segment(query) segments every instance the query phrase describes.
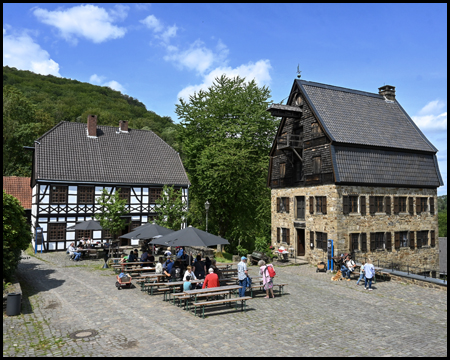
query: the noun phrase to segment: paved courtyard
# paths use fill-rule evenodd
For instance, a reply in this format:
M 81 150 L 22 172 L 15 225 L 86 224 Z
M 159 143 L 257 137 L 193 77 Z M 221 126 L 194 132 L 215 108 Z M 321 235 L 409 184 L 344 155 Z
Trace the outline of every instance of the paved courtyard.
M 285 282 L 289 284 L 283 297 L 265 300 L 260 292 L 249 303 L 248 312 L 221 310 L 213 313 L 205 319 L 195 317 L 179 308 L 162 301 L 163 295 L 149 296 L 138 288 L 117 290 L 115 286 L 115 277 L 110 269 L 101 270 L 101 261 L 88 260 L 78 263 L 68 261 L 65 254 L 42 254 L 42 260 L 32 257 L 21 262 L 18 272 L 24 297 L 21 316 L 3 317 L 3 356 L 265 356 L 447 356 L 447 292 L 392 282 L 378 282 L 372 292 L 366 291 L 354 281 L 332 282 L 330 274 L 318 273 L 310 265 L 278 267 L 276 282 Z M 82 330 L 95 330 L 98 334 L 82 339 L 71 339 L 68 334 Z M 251 267 L 250 274 L 257 275 L 257 267 Z

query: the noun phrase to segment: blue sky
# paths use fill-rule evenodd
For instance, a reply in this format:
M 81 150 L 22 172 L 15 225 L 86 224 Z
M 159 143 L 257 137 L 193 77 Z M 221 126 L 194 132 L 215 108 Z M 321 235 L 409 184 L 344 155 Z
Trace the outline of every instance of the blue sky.
M 157 114 L 171 117 L 176 123 L 175 105 L 180 97 L 186 98 L 195 91 L 209 86 L 216 77 L 224 73 L 230 76 L 239 75 L 268 86 L 272 92 L 272 101 L 279 102 L 288 96 L 299 64 L 302 79 L 376 93 L 379 87 L 386 84 L 395 86 L 397 99 L 433 144 L 439 149 L 438 159 L 445 186 L 438 188 L 439 196 L 447 193 L 447 4 L 37 4 L 28 4 L 3 4 L 3 64 L 43 74 L 49 74 L 113 88 L 136 98 Z

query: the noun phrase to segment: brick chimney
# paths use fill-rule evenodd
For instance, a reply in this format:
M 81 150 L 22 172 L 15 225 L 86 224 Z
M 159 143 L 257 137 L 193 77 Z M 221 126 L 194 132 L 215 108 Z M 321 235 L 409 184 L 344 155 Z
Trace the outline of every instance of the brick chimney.
M 388 100 L 394 101 L 395 99 L 395 87 L 390 85 L 385 85 L 379 88 L 379 94 L 383 96 Z
M 119 123 L 119 128 L 120 132 L 128 132 L 128 121 L 120 120 Z
M 87 124 L 87 126 L 88 136 L 92 137 L 96 137 L 97 135 L 97 116 L 95 115 L 88 115 Z

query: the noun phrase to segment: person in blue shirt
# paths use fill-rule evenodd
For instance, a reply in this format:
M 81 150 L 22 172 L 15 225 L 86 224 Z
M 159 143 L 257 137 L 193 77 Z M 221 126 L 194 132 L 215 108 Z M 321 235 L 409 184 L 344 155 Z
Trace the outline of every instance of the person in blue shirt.
M 183 257 L 184 251 L 182 247 L 181 247 L 179 251 L 177 253 L 176 257 L 179 259 Z
M 192 285 L 190 281 L 191 279 L 191 277 L 190 276 L 186 276 L 186 279 L 183 285 L 183 291 L 187 291 L 192 289 Z
M 365 282 L 365 289 L 368 290 L 372 291 L 372 287 L 371 286 L 373 277 L 375 276 L 375 270 L 370 259 L 369 259 L 364 266 Z M 369 285 L 368 287 L 366 286 Z
M 246 265 L 247 258 L 244 256 L 241 257 L 241 262 L 239 262 L 237 266 L 238 272 L 238 276 L 239 284 L 242 288 L 239 289 L 239 297 L 244 297 L 246 288 L 248 272 L 247 269 L 247 263 Z
M 170 255 L 164 263 L 163 266 L 163 272 L 170 280 L 170 275 L 172 268 L 174 264 L 171 260 Z

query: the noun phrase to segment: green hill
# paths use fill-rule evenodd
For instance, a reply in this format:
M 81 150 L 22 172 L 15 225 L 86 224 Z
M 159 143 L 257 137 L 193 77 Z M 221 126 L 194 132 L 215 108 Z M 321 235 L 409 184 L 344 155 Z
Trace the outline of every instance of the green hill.
M 67 121 L 86 122 L 88 114 L 97 114 L 99 125 L 118 126 L 120 120 L 129 120 L 129 128 L 152 130 L 177 150 L 176 135 L 178 124 L 174 124 L 171 118 L 167 116 L 159 116 L 155 112 L 147 110 L 144 104 L 132 97 L 106 87 L 98 86 L 70 79 L 56 77 L 52 75 L 41 75 L 4 66 L 3 71 L 3 175 L 29 176 L 31 169 L 31 154 L 23 152 L 23 146 L 33 146 L 33 141 L 61 121 Z

